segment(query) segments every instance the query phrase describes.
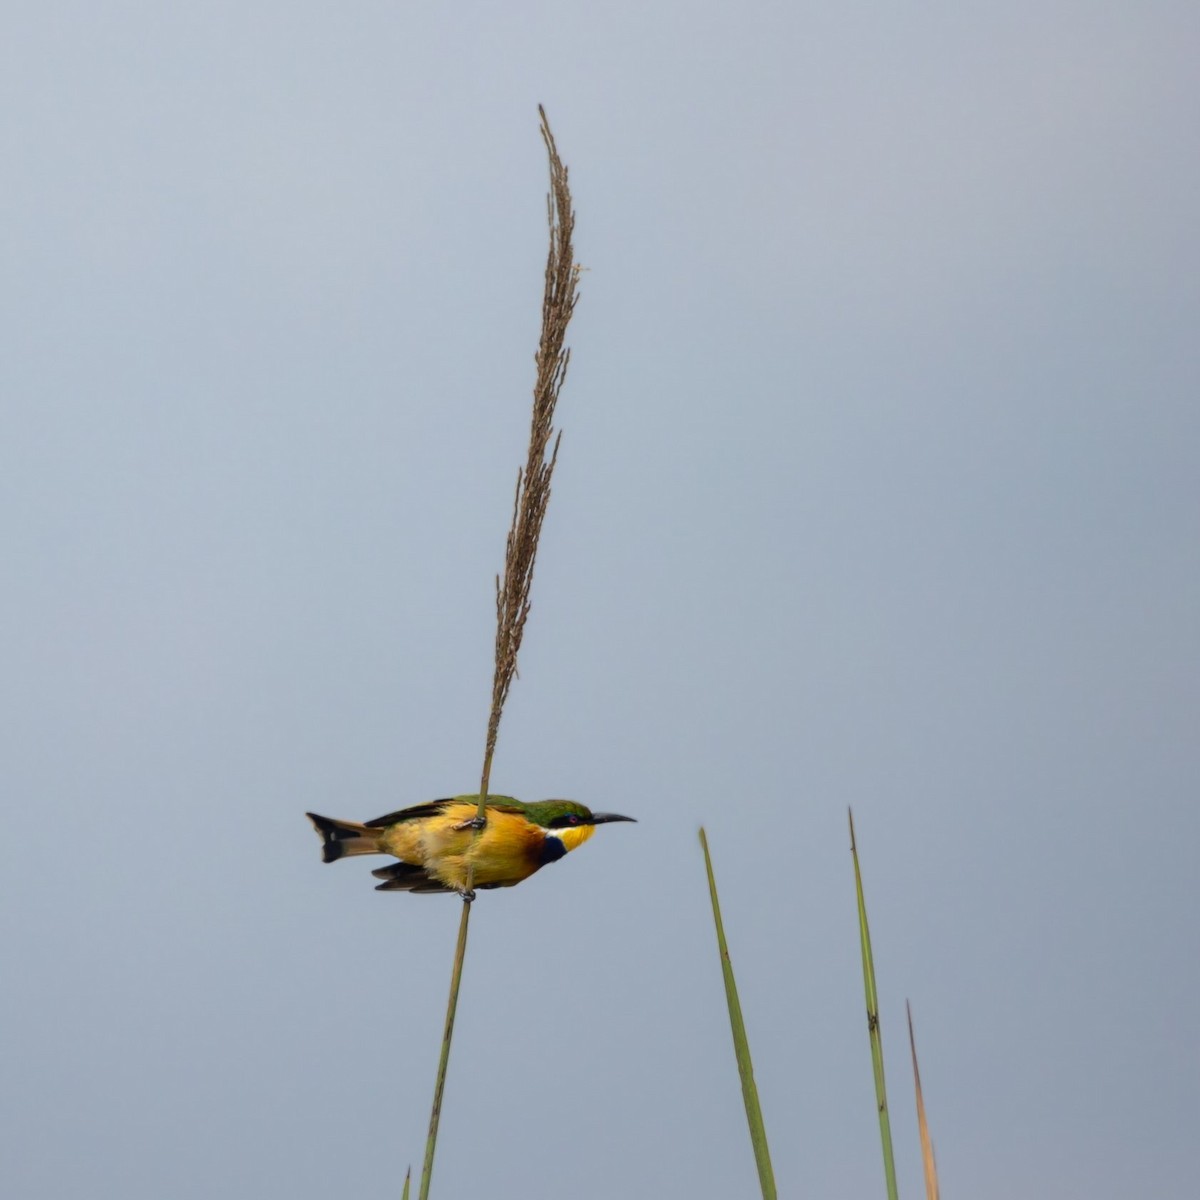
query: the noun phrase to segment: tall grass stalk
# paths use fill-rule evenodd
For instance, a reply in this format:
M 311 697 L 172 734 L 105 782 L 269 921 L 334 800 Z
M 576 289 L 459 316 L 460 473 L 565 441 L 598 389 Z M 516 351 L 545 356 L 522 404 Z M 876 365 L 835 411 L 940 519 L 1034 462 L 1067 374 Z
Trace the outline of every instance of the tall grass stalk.
M 927 1200 L 939 1200 L 940 1192 L 932 1141 L 927 1122 L 915 1043 L 911 1006 L 906 999 L 906 1008 L 915 1092 L 915 1097 Z
M 554 437 L 553 416 L 571 356 L 565 345 L 566 332 L 578 298 L 578 274 L 573 247 L 574 214 L 566 167 L 560 158 L 544 109 L 539 105 L 540 129 L 549 157 L 550 187 L 547 204 L 550 237 L 542 309 L 542 328 L 537 353 L 530 436 L 526 464 L 518 472 L 512 519 L 507 538 L 503 575 L 496 578 L 496 630 L 493 683 L 476 821 L 478 838 L 485 822 L 490 775 L 503 707 L 516 673 L 519 651 L 531 605 L 530 595 L 540 535 L 550 496 L 550 485 L 562 436 Z M 467 875 L 418 1200 L 428 1199 L 473 899 L 473 866 L 468 858 Z
M 433 1168 L 444 1090 L 466 949 L 471 904 L 465 896 L 462 906 L 443 1035 L 440 1048 L 439 1059 L 419 1191 L 419 1200 L 427 1200 Z
M 507 538 L 503 576 L 496 577 L 496 630 L 492 700 L 487 728 L 478 815 L 481 820 L 485 815 L 487 790 L 503 707 L 516 672 L 518 656 L 530 607 L 530 594 L 541 530 L 549 500 L 561 435 L 554 438 L 553 417 L 571 358 L 564 339 L 578 299 L 578 267 L 574 261 L 573 234 L 575 220 L 566 167 L 560 159 L 543 107 L 539 106 L 541 130 L 549 158 L 550 188 L 547 199 L 550 240 L 545 272 L 541 332 L 535 357 L 536 371 L 527 462 L 518 472 L 511 525 Z
M 763 1200 L 776 1200 L 776 1187 L 763 1118 L 753 1072 L 753 1067 L 733 970 L 723 927 L 716 884 L 705 830 L 701 827 L 699 836 L 704 856 L 734 1047 L 740 1077 L 747 1120 L 758 1171 Z
M 889 1200 L 898 1200 L 898 1194 L 887 1100 L 878 1001 L 870 938 L 861 872 L 856 844 L 852 811 L 849 817 L 852 856 L 855 876 L 866 1005 L 886 1183 Z

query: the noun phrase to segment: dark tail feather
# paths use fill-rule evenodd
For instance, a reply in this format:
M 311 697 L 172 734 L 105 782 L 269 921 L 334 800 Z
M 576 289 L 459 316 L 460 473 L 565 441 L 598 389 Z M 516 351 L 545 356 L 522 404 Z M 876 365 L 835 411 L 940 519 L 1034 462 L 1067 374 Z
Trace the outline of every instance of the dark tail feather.
M 376 886 L 376 890 L 385 891 L 407 891 L 415 893 L 445 893 L 453 890 L 435 878 L 430 876 L 424 868 L 403 862 L 397 862 L 387 866 L 373 870 L 371 875 L 385 881 Z
M 380 853 L 377 842 L 378 831 L 368 829 L 361 824 L 338 821 L 310 812 L 307 815 L 322 840 L 322 854 L 324 863 L 331 863 L 343 857 Z

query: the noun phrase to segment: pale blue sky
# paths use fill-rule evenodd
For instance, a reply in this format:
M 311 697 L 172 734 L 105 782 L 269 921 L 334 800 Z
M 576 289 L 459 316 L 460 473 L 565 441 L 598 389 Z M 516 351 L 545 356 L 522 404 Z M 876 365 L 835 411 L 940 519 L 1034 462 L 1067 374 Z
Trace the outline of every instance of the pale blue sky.
M 574 184 L 583 288 L 560 423 L 565 432 L 525 653 L 502 730 L 494 786 L 529 799 L 561 794 L 637 817 L 511 892 L 483 896 L 475 914 L 434 1190 L 441 1197 L 750 1196 L 755 1187 L 694 831 L 709 826 L 782 1195 L 882 1195 L 844 814 L 854 805 L 871 907 L 903 1194 L 921 1193 L 902 1010 L 913 999 L 930 1115 L 947 1195 L 1108 1199 L 1192 1195 L 1200 1055 L 1188 1019 L 1200 981 L 1195 860 L 1200 709 L 1200 133 L 1200 18 L 1194 4 L 790 4 L 58 3 L 11 3 L 0 21 L 0 484 L 3 803 L 0 1171 L 20 1199 L 391 1196 L 423 1148 L 458 902 L 376 894 L 362 863 L 322 867 L 305 808 L 357 819 L 476 786 L 490 684 L 492 588 L 526 430 L 544 251 L 545 168 L 535 105 L 546 103 Z

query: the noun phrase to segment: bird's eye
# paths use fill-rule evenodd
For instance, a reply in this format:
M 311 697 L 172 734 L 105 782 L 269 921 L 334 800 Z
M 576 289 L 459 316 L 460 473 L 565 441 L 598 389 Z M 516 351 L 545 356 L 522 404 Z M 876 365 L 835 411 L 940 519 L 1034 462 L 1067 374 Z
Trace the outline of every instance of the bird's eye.
M 576 815 L 570 815 L 568 819 L 569 824 L 574 826 L 579 824 L 580 818 Z

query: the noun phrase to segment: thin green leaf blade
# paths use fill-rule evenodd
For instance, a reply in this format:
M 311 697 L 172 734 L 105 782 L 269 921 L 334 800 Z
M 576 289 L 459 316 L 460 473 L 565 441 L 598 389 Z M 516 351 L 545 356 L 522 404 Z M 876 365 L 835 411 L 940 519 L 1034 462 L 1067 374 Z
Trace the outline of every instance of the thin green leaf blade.
M 758 1170 L 763 1200 L 776 1200 L 777 1193 L 760 1103 L 754 1078 L 752 1062 L 733 970 L 723 927 L 716 884 L 705 830 L 701 827 L 699 835 L 704 856 L 719 952 L 724 981 L 732 1035 L 742 1089 L 747 1121 Z
M 852 812 L 849 816 L 851 848 L 855 877 L 865 994 L 876 1096 L 886 1183 L 889 1200 L 898 1200 L 898 1196 L 889 1113 L 887 1100 L 877 991 L 861 871 L 857 850 Z

